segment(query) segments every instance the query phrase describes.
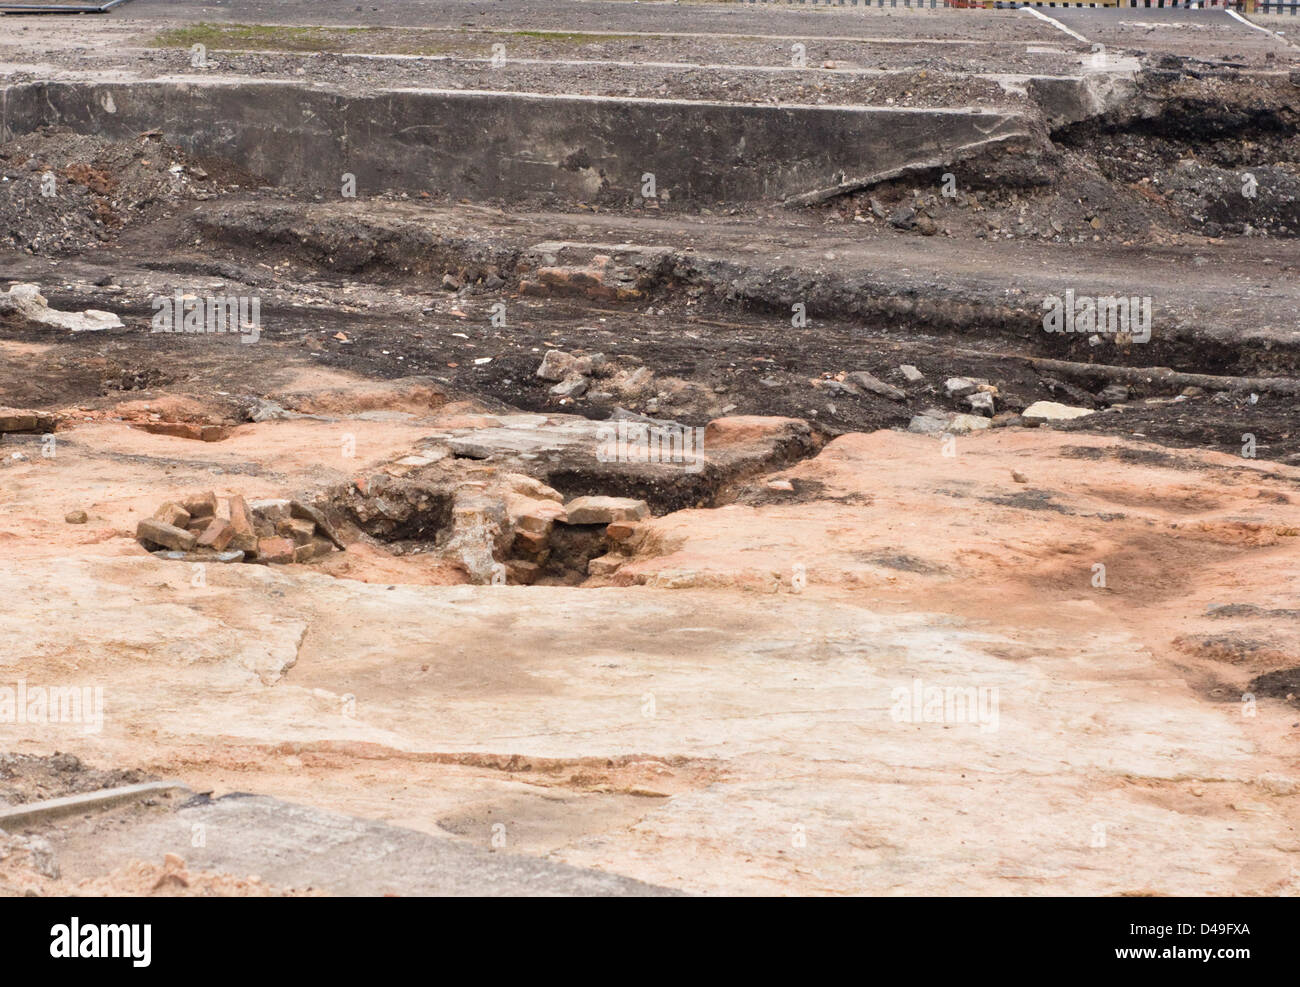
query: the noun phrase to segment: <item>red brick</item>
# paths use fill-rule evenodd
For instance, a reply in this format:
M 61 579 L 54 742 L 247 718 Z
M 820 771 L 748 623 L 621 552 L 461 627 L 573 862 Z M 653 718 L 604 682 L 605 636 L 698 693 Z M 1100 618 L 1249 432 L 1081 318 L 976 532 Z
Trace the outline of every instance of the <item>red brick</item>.
M 209 517 L 215 516 L 217 503 L 217 499 L 214 492 L 209 491 L 200 495 L 190 497 L 180 502 L 181 506 L 190 514 L 192 518 Z
M 230 523 L 233 530 L 233 537 L 231 541 L 231 547 L 247 551 L 252 551 L 256 549 L 257 537 L 251 514 L 243 497 L 235 494 L 228 499 L 228 510 Z
M 507 572 L 508 582 L 513 584 L 530 585 L 541 575 L 541 568 L 538 564 L 522 560 L 510 560 L 505 563 Z
M 228 437 L 234 429 L 228 426 L 209 425 L 184 422 L 144 422 L 135 424 L 131 427 L 151 433 L 207 442 L 219 441 Z
M 137 537 L 140 541 L 172 550 L 188 551 L 194 548 L 196 541 L 194 535 L 182 529 L 155 519 L 142 519 L 137 525 Z
M 283 564 L 293 562 L 295 547 L 292 540 L 285 538 L 274 537 L 259 539 L 257 545 L 258 562 Z
M 276 525 L 276 534 L 282 537 L 289 538 L 298 546 L 303 546 L 310 543 L 317 527 L 311 521 L 297 518 L 292 518 L 279 521 Z
M 191 520 L 190 514 L 179 504 L 173 501 L 166 502 L 154 513 L 153 518 L 169 525 L 180 528 L 184 528 L 188 526 Z
M 234 530 L 229 521 L 221 518 L 214 518 L 208 524 L 196 542 L 198 547 L 214 549 L 218 551 L 224 550 L 230 543 L 234 536 Z
M 752 445 L 758 443 L 774 443 L 785 437 L 807 429 L 807 423 L 797 419 L 769 416 L 733 416 L 715 419 L 707 424 L 703 438 L 703 449 L 710 450 L 739 445 Z
M 606 536 L 613 541 L 624 541 L 630 538 L 635 534 L 637 527 L 635 524 L 627 521 L 617 521 L 609 524 L 606 529 Z
M 294 549 L 294 561 L 299 562 L 304 562 L 330 553 L 333 549 L 333 545 L 327 539 L 318 537 L 305 544 L 299 545 Z
M 548 544 L 548 539 L 546 535 L 524 530 L 517 530 L 515 534 L 514 548 L 521 553 L 534 556 L 546 551 Z

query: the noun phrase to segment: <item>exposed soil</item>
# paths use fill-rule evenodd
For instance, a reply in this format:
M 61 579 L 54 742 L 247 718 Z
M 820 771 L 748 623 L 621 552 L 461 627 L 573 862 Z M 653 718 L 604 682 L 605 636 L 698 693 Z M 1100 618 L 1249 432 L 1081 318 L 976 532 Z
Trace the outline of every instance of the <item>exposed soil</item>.
M 47 756 L 16 754 L 0 754 L 0 805 L 16 805 L 154 780 L 154 776 L 139 770 L 99 770 L 86 765 L 75 754 L 57 753 Z
M 146 134 L 132 142 L 113 142 L 63 129 L 46 129 L 0 144 L 0 180 L 5 194 L 0 195 L 0 245 L 30 254 L 80 255 L 101 247 L 127 228 L 165 218 L 185 202 L 211 199 L 232 187 L 257 183 L 236 166 L 224 161 L 209 162 L 210 171 L 156 134 Z

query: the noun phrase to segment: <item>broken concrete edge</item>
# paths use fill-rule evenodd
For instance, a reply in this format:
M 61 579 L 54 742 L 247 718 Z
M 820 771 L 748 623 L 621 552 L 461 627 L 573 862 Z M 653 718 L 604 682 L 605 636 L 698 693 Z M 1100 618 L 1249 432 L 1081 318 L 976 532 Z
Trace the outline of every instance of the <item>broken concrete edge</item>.
M 726 303 L 740 302 L 754 310 L 789 315 L 791 303 L 803 302 L 808 318 L 867 318 L 904 320 L 905 324 L 925 323 L 933 330 L 961 333 L 977 322 L 988 335 L 1020 340 L 1043 332 L 1042 308 L 1032 303 L 982 297 L 962 287 L 937 288 L 926 298 L 917 297 L 914 287 L 873 269 L 827 274 L 810 287 L 806 271 L 787 268 L 775 273 L 735 258 L 698 252 L 682 254 L 676 275 L 712 293 L 715 298 Z M 1208 348 L 1223 348 L 1229 335 L 1237 362 L 1285 390 L 1293 385 L 1283 374 L 1300 371 L 1300 332 L 1236 332 L 1222 325 L 1208 324 L 1202 312 L 1162 312 L 1162 325 L 1143 346 L 1149 360 L 1173 363 L 1201 359 Z M 1050 286 L 1041 284 L 1025 288 L 1025 298 L 1050 296 Z
M 1269 393 L 1284 396 L 1300 396 L 1300 379 L 1285 377 L 1241 376 L 1181 372 L 1165 366 L 1147 365 L 1123 365 L 1071 361 L 1021 354 L 997 354 L 969 348 L 945 348 L 948 354 L 978 358 L 990 358 L 1021 363 L 1040 371 L 1048 372 L 1089 384 L 1099 379 L 1117 383 L 1133 384 L 1155 391 L 1174 393 L 1193 386 L 1216 392 L 1244 392 Z
M 13 827 L 49 822 L 70 815 L 86 812 L 100 811 L 143 798 L 149 795 L 176 791 L 188 793 L 192 790 L 180 781 L 157 781 L 119 787 L 47 800 L 0 809 L 0 831 L 10 831 Z
M 1012 132 L 959 146 L 945 154 L 912 161 L 900 166 L 857 178 L 847 179 L 834 186 L 815 190 L 786 198 L 781 204 L 785 207 L 795 207 L 815 205 L 834 198 L 864 190 L 885 182 L 920 174 L 959 163 L 981 152 L 998 148 L 1020 139 L 1032 139 L 1033 135 L 1027 130 Z

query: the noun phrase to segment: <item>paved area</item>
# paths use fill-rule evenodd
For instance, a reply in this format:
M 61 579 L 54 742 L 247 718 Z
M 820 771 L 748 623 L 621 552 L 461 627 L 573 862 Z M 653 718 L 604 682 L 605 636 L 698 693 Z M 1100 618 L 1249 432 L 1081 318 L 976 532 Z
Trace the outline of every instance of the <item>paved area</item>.
M 139 859 L 156 860 L 169 853 L 182 857 L 190 870 L 257 876 L 269 884 L 345 896 L 661 896 L 675 894 L 668 889 L 604 872 L 460 841 L 260 796 L 233 794 L 214 799 L 195 797 L 174 808 L 108 813 L 63 827 L 53 841 L 66 880 L 95 879 Z

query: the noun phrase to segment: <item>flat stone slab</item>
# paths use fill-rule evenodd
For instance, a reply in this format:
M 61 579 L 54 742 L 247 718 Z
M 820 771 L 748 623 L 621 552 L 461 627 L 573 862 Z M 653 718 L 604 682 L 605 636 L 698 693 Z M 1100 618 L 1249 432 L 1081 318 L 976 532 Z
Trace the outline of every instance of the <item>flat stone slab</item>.
M 631 498 L 595 496 L 583 496 L 570 501 L 565 507 L 567 523 L 572 525 L 607 524 L 618 521 L 634 521 L 648 517 L 649 511 L 645 501 Z
M 1028 419 L 1037 419 L 1050 421 L 1057 420 L 1068 420 L 1086 416 L 1096 413 L 1091 409 L 1069 406 L 1057 402 L 1045 401 L 1036 401 L 1024 409 L 1023 416 Z
M 167 815 L 148 814 L 133 824 L 80 836 L 74 832 L 55 842 L 62 858 L 83 857 L 79 840 L 100 842 L 94 861 L 106 870 L 134 859 L 159 860 L 167 853 L 182 855 L 191 869 L 243 875 L 255 874 L 277 887 L 314 887 L 335 895 L 380 896 L 385 894 L 459 896 L 672 896 L 680 892 L 605 872 L 504 851 L 494 851 L 449 837 L 441 837 L 261 796 L 234 794 L 213 800 L 200 796 Z M 192 846 L 196 825 L 203 827 L 205 847 Z

